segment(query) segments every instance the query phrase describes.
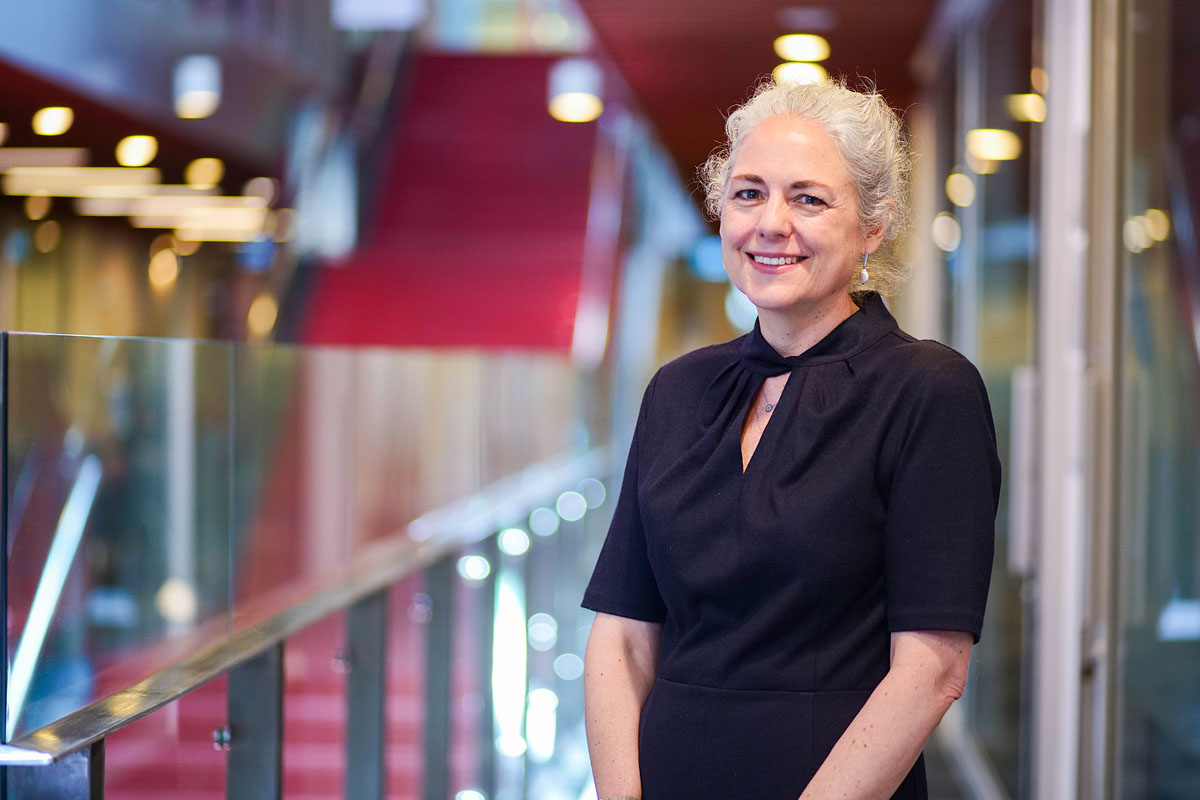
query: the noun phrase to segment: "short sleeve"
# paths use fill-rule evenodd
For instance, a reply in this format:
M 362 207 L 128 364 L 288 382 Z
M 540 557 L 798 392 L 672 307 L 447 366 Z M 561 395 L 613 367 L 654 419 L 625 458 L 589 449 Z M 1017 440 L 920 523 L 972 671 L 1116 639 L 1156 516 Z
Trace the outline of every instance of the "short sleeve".
M 892 477 L 888 491 L 885 530 L 885 571 L 888 629 L 893 632 L 908 630 L 949 630 L 970 632 L 977 642 L 981 632 L 993 560 L 995 517 L 999 497 L 1000 471 L 993 420 L 984 385 L 975 367 L 954 353 L 918 377 L 897 418 L 891 443 Z
M 642 441 L 647 437 L 647 415 L 655 383 L 653 379 L 645 393 L 630 449 L 617 503 L 607 536 L 581 604 L 595 611 L 652 622 L 661 622 L 665 617 L 666 610 L 648 559 L 647 544 L 638 495 L 638 464 Z

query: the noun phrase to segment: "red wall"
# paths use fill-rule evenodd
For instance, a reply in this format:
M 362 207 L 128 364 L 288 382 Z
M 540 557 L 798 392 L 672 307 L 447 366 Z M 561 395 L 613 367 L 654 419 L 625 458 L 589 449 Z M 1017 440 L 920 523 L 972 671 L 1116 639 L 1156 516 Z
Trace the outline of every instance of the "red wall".
M 553 58 L 423 55 L 416 59 L 408 101 L 397 112 L 395 134 L 376 208 L 372 210 L 358 250 L 342 263 L 325 265 L 316 277 L 304 340 L 311 344 L 516 347 L 567 351 L 570 347 L 580 282 L 592 155 L 596 140 L 596 123 L 571 124 L 554 121 L 546 112 L 547 73 Z

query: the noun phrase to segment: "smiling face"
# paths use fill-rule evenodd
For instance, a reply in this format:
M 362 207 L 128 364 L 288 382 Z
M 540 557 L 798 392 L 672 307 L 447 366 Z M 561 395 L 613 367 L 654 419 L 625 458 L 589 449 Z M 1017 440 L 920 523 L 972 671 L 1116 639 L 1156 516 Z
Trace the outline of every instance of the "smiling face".
M 746 133 L 731 159 L 720 222 L 724 266 L 732 282 L 755 304 L 765 325 L 769 318 L 805 325 L 832 315 L 840 321 L 857 309 L 848 293 L 852 277 L 858 272 L 864 251 L 875 250 L 883 236 L 882 230 L 868 236 L 861 233 L 855 188 L 830 135 L 818 124 L 793 116 L 772 116 Z

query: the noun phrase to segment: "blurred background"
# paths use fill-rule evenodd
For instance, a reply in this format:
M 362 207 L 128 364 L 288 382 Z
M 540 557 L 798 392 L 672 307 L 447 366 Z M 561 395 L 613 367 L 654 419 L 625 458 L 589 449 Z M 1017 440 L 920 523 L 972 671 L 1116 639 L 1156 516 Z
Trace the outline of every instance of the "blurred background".
M 927 749 L 932 798 L 1200 798 L 1200 255 L 1192 197 L 1200 197 L 1200 6 L 1183 0 L 844 0 L 822 4 L 743 0 L 43 0 L 0 7 L 0 327 L 2 331 L 4 576 L 5 796 L 152 798 L 242 796 L 583 800 L 593 796 L 582 723 L 582 657 L 591 614 L 577 606 L 605 532 L 643 386 L 664 360 L 751 329 L 754 310 L 729 284 L 694 175 L 723 135 L 723 116 L 762 79 L 875 85 L 903 115 L 916 153 L 913 226 L 900 245 L 914 279 L 890 305 L 906 331 L 948 343 L 975 361 L 989 386 L 1005 472 L 988 615 L 965 695 Z

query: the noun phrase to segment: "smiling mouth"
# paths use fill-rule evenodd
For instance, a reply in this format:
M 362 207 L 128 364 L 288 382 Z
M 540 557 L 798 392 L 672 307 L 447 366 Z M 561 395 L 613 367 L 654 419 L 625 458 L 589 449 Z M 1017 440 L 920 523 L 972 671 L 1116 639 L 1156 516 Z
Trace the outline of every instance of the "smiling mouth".
M 784 266 L 798 263 L 805 257 L 799 256 L 794 256 L 774 257 L 762 256 L 750 253 L 749 258 L 756 263 L 766 266 Z

